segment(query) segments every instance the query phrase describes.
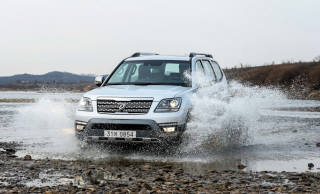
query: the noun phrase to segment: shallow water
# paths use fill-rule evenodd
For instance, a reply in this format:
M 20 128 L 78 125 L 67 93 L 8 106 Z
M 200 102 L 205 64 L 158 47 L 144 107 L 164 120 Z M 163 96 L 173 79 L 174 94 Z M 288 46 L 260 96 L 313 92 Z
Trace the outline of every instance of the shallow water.
M 240 163 L 247 166 L 246 170 L 259 171 L 263 170 L 280 171 L 308 171 L 307 164 L 311 161 L 316 167 L 310 171 L 320 171 L 320 148 L 315 145 L 320 141 L 320 113 L 313 110 L 319 110 L 320 101 L 298 100 L 288 100 L 281 92 L 270 89 L 263 89 L 248 87 L 233 83 L 227 93 L 230 97 L 226 100 L 223 96 L 214 94 L 214 89 L 200 91 L 191 98 L 194 107 L 192 120 L 189 125 L 184 141 L 177 150 L 166 153 L 160 153 L 154 152 L 154 148 L 139 147 L 127 150 L 111 149 L 106 147 L 83 150 L 79 149 L 79 142 L 74 138 L 73 129 L 73 120 L 76 104 L 67 99 L 79 99 L 82 94 L 65 93 L 7 92 L 0 92 L 0 98 L 22 98 L 35 99 L 36 103 L 0 103 L 0 142 L 7 142 L 13 141 L 22 143 L 21 150 L 17 153 L 20 157 L 29 154 L 34 158 L 51 158 L 68 159 L 91 158 L 107 160 L 115 159 L 143 160 L 179 163 L 192 173 L 200 173 L 207 170 L 215 170 L 236 169 Z

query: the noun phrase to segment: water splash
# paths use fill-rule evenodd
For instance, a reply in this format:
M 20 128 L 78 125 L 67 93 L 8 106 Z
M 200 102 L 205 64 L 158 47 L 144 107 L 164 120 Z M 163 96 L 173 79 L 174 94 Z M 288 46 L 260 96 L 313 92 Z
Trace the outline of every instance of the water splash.
M 36 102 L 23 106 L 18 109 L 14 119 L 13 133 L 15 134 L 15 141 L 21 141 L 25 146 L 29 147 L 28 150 L 32 152 L 43 153 L 50 153 L 54 154 L 63 153 L 68 153 L 73 152 L 78 149 L 77 142 L 74 136 L 73 124 L 74 122 L 74 112 L 76 104 L 71 101 L 63 95 L 58 96 L 56 95 L 48 95 L 44 94 L 41 98 L 37 99 Z
M 210 86 L 202 87 L 195 93 L 191 97 L 192 108 L 191 117 L 186 134 L 188 142 L 184 149 L 189 150 L 198 151 L 209 149 L 216 149 L 228 147 L 247 145 L 252 142 L 257 130 L 256 126 L 259 125 L 260 113 L 263 109 L 272 107 L 275 102 L 285 100 L 286 98 L 284 94 L 278 90 L 260 87 L 252 87 L 246 86 L 237 82 L 230 82 L 227 88 L 222 84 L 217 84 Z

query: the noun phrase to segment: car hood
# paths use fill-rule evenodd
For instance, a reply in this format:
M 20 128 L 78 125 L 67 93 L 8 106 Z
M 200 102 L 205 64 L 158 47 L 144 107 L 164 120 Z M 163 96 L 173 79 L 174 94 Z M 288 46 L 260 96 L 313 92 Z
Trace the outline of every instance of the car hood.
M 176 86 L 160 85 L 148 85 L 144 86 L 132 85 L 109 85 L 111 86 L 106 86 L 95 89 L 88 92 L 83 96 L 88 97 L 94 100 L 95 100 L 100 97 L 152 97 L 155 101 L 159 101 L 165 98 L 170 98 L 179 96 L 188 91 L 192 89 L 189 87 Z

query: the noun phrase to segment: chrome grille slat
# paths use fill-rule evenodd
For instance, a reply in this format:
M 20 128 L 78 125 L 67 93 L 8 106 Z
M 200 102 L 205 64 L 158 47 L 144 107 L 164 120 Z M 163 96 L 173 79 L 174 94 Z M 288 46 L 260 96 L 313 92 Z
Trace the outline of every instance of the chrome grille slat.
M 137 113 L 144 114 L 148 113 L 151 107 L 153 101 L 151 100 L 137 100 L 125 101 L 121 101 L 102 99 L 98 99 L 97 102 L 97 109 L 98 113 Z M 122 110 L 120 107 L 121 104 L 125 104 L 125 106 Z

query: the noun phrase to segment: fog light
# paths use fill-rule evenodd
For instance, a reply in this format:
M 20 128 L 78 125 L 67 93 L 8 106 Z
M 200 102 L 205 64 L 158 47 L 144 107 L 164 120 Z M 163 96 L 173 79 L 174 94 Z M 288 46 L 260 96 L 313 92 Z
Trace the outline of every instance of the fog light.
M 176 131 L 176 127 L 163 127 L 163 131 L 166 133 L 171 133 Z

